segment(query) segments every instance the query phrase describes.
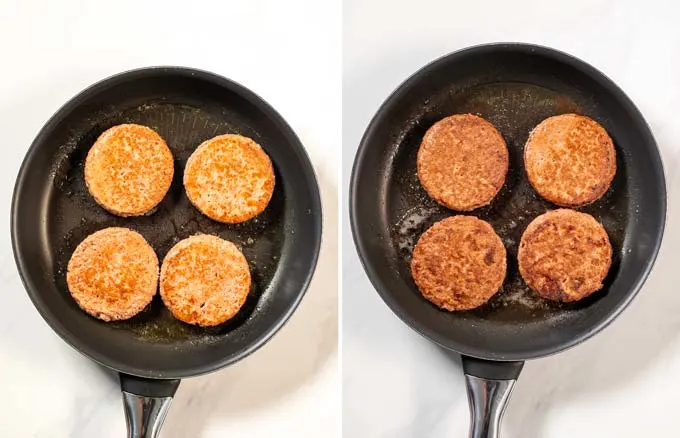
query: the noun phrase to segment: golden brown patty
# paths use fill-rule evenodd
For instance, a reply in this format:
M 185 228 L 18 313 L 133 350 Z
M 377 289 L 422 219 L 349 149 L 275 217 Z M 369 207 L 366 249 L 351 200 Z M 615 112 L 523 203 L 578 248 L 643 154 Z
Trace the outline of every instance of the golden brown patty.
M 163 198 L 170 187 L 174 172 L 173 156 L 165 141 L 153 130 L 144 126 L 132 124 L 123 124 L 108 129 L 99 137 L 88 153 L 85 164 L 85 181 L 90 192 L 98 204 L 113 214 L 120 216 L 137 216 L 149 213 Z
M 165 304 L 176 318 L 190 324 L 205 326 L 213 326 L 223 323 L 236 315 L 246 300 L 251 284 L 251 278 L 248 264 L 244 256 L 234 244 L 213 235 L 196 235 L 180 241 L 169 251 L 162 264 L 160 282 L 160 294 Z
M 150 303 L 157 290 L 159 262 L 154 250 L 139 233 L 126 228 L 114 228 L 102 229 L 90 235 L 78 245 L 68 264 L 67 273 L 67 282 L 70 293 L 81 308 L 92 316 L 107 321 L 128 319 L 140 312 Z
M 457 211 L 468 211 L 489 204 L 503 186 L 508 169 L 508 150 L 504 139 L 494 126 L 482 118 L 469 114 L 450 116 L 434 124 L 426 133 L 421 143 L 417 157 L 417 171 L 421 184 L 430 196 L 442 205 Z
M 547 200 L 561 206 L 579 206 L 592 203 L 606 193 L 616 173 L 616 155 L 612 140 L 603 127 L 590 118 L 574 114 L 566 114 L 548 118 L 535 127 L 530 135 L 525 147 L 524 154 L 525 165 L 529 181 L 538 193 Z
M 249 138 L 237 135 L 220 135 L 204 142 L 195 150 L 188 160 L 184 175 L 184 185 L 190 201 L 205 215 L 217 221 L 225 223 L 236 223 L 248 220 L 259 214 L 265 209 L 273 194 L 275 179 L 273 167 L 269 157 L 256 142 Z
M 546 213 L 533 220 L 522 235 L 518 255 L 520 273 L 527 284 L 540 295 L 548 299 L 566 302 L 577 301 L 602 288 L 602 283 L 608 272 L 612 259 L 612 247 L 604 227 L 591 216 L 587 214 L 567 209 L 558 209 Z
M 466 310 L 475 308 L 487 302 L 501 287 L 506 274 L 506 251 L 499 237 L 488 223 L 471 216 L 452 216 L 436 223 L 421 236 L 414 248 L 411 269 L 416 285 L 425 298 L 440 307 L 449 310 Z

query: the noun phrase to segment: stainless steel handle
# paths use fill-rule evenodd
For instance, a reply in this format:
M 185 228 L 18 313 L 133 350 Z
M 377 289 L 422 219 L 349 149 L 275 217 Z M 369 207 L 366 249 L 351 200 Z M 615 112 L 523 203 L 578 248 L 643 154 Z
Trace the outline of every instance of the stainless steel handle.
M 501 420 L 509 399 L 516 380 L 512 379 L 506 380 L 502 380 L 486 379 L 470 375 L 466 375 L 466 381 L 467 391 L 471 414 L 470 438 L 499 438 Z
M 171 403 L 173 397 L 180 383 L 179 379 L 151 379 L 120 373 L 119 375 L 129 438 L 157 438 Z
M 157 438 L 171 403 L 173 397 L 150 397 L 138 395 L 123 391 L 123 397 L 124 409 L 126 417 L 128 438 Z

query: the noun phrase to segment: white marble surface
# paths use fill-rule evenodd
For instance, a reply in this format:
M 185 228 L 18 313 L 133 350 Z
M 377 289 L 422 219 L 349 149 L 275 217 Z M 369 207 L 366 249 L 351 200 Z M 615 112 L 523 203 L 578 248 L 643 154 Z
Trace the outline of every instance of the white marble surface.
M 335 436 L 340 423 L 337 354 L 337 151 L 340 146 L 340 5 L 336 2 L 258 0 L 233 2 L 176 1 L 57 2 L 45 1 L 4 2 L 0 8 L 0 125 L 2 158 L 0 162 L 0 230 L 0 296 L 0 437 L 111 438 L 125 436 L 125 424 L 116 377 L 77 354 L 54 334 L 32 306 L 18 278 L 10 247 L 9 210 L 13 182 L 25 152 L 44 122 L 68 99 L 91 83 L 122 70 L 149 65 L 185 65 L 214 71 L 244 84 L 270 102 L 296 130 L 312 158 L 322 190 L 325 217 L 323 249 L 314 281 L 301 305 L 288 324 L 261 350 L 230 368 L 202 377 L 185 380 L 180 386 L 161 436 L 165 438 L 257 437 L 288 436 L 317 438 Z
M 493 41 L 527 41 L 552 46 L 569 52 L 596 66 L 620 85 L 639 106 L 652 128 L 663 155 L 669 192 L 668 226 L 659 260 L 643 291 L 620 319 L 595 338 L 563 354 L 527 364 L 517 384 L 502 429 L 502 438 L 627 438 L 677 436 L 678 392 L 680 388 L 680 228 L 678 160 L 680 153 L 680 28 L 677 19 L 680 12 L 675 2 L 645 1 L 584 0 L 554 3 L 528 0 L 453 2 L 423 0 L 415 2 L 344 0 L 343 67 L 343 186 L 347 187 L 351 163 L 362 132 L 382 101 L 406 77 L 434 58 L 464 46 Z M 411 331 L 392 314 L 370 285 L 359 264 L 347 225 L 346 212 L 343 216 L 343 428 L 345 438 L 466 437 L 468 425 L 468 408 L 459 361 Z

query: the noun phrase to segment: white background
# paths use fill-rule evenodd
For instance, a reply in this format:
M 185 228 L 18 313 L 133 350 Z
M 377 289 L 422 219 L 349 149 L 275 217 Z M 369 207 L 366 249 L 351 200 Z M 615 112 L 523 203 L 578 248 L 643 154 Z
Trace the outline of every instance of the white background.
M 341 11 L 339 2 L 254 0 L 205 2 L 201 1 L 0 1 L 0 199 L 0 287 L 0 437 L 100 438 L 125 436 L 125 424 L 119 390 L 115 377 L 79 355 L 54 335 L 32 306 L 18 278 L 10 247 L 9 214 L 11 192 L 22 157 L 44 122 L 69 98 L 95 81 L 127 69 L 153 65 L 181 65 L 210 70 L 248 86 L 277 109 L 299 135 L 313 161 L 322 191 L 325 217 L 323 251 L 312 287 L 291 320 L 268 345 L 236 365 L 207 376 L 183 381 L 177 393 L 161 436 L 165 438 L 252 437 L 294 436 L 315 438 L 335 436 L 340 422 L 337 356 L 337 152 L 340 146 L 341 64 Z
M 563 354 L 527 364 L 517 384 L 503 423 L 502 438 L 627 438 L 677 436 L 678 391 L 680 387 L 680 231 L 678 175 L 680 137 L 680 12 L 671 1 L 641 1 L 587 0 L 551 2 L 542 0 L 484 1 L 442 1 L 344 0 L 343 65 L 343 189 L 348 185 L 352 159 L 363 131 L 384 98 L 408 76 L 438 56 L 470 45 L 498 41 L 520 41 L 538 43 L 567 51 L 594 65 L 620 85 L 639 107 L 651 126 L 663 155 L 669 192 L 668 225 L 660 257 L 643 291 L 621 318 L 595 338 Z M 468 429 L 468 407 L 458 358 L 446 353 L 411 331 L 393 315 L 370 285 L 357 258 L 348 228 L 343 226 L 343 424 L 345 438 L 465 437 Z M 348 204 L 344 193 L 343 208 Z

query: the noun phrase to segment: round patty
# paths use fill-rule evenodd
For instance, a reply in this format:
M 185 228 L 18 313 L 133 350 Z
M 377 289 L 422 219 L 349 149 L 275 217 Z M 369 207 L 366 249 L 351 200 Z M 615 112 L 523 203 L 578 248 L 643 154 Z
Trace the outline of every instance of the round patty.
M 490 203 L 504 184 L 508 169 L 508 150 L 504 139 L 492 124 L 480 117 L 468 114 L 450 116 L 434 124 L 426 133 L 421 143 L 417 156 L 417 172 L 419 180 L 428 194 L 439 203 L 451 209 L 459 211 L 470 211 Z
M 606 193 L 616 173 L 616 154 L 612 140 L 603 127 L 590 118 L 574 114 L 566 114 L 548 118 L 535 127 L 531 133 L 525 147 L 524 156 L 526 170 L 530 183 L 543 198 L 560 206 L 581 206 L 594 202 Z
M 191 155 L 187 163 L 184 175 L 184 185 L 188 196 L 193 205 L 204 214 L 214 220 L 225 223 L 239 223 L 250 219 L 259 214 L 266 208 L 273 194 L 275 179 L 273 167 L 269 157 L 256 142 L 249 138 L 238 135 L 220 135 L 204 142 Z
M 169 251 L 162 264 L 160 280 L 160 293 L 164 303 L 176 318 L 187 323 L 205 326 L 213 326 L 223 323 L 236 315 L 245 302 L 251 286 L 251 278 L 248 263 L 239 249 L 232 243 L 213 235 L 196 235 L 180 241 Z
M 612 248 L 607 234 L 603 226 L 594 218 L 587 214 L 567 209 L 558 209 L 546 213 L 533 220 L 522 235 L 518 254 L 519 268 L 522 277 L 533 290 L 544 298 L 557 301 L 570 302 L 579 300 L 602 288 L 602 283 L 607 274 L 612 262 Z
M 416 285 L 425 298 L 441 308 L 452 311 L 473 309 L 487 302 L 502 286 L 506 273 L 506 251 L 501 240 L 490 225 L 486 222 L 471 216 L 452 216 L 436 223 L 421 235 L 414 249 L 411 264 L 411 269 Z
M 90 315 L 105 321 L 122 320 L 130 318 L 143 310 L 151 301 L 157 290 L 159 267 L 158 259 L 153 249 L 139 233 L 126 228 L 113 227 L 94 232 L 79 244 L 70 259 L 67 268 L 67 282 L 70 293 L 81 308 Z
M 85 181 L 90 192 L 98 204 L 113 214 L 124 217 L 144 215 L 151 212 L 163 199 L 170 187 L 174 172 L 173 156 L 165 141 L 153 130 L 144 126 L 132 124 L 124 124 L 110 128 L 100 135 L 88 153 L 85 164 Z

